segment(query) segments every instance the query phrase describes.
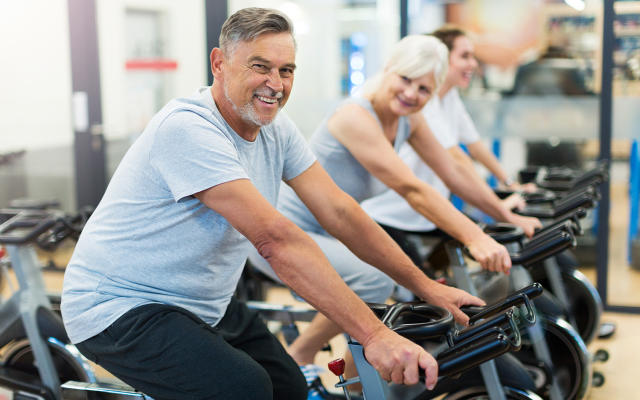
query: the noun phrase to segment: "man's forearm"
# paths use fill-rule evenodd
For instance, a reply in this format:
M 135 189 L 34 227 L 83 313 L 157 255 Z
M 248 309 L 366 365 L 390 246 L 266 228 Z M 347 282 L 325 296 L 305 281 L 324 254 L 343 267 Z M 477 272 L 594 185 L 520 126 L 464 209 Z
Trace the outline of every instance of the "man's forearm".
M 315 308 L 333 321 L 358 341 L 364 342 L 377 330 L 385 327 L 366 305 L 344 282 L 312 239 L 301 231 L 281 240 L 256 246 L 261 254 L 266 259 L 283 282 L 306 300 Z

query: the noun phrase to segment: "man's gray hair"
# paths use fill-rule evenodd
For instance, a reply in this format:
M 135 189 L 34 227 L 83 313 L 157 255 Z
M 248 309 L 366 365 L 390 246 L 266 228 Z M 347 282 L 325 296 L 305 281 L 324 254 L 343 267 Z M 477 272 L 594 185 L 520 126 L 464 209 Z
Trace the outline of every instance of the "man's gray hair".
M 221 49 L 226 56 L 231 56 L 239 42 L 244 42 L 253 40 L 261 35 L 269 33 L 290 33 L 293 39 L 293 25 L 286 15 L 277 10 L 265 8 L 251 7 L 239 10 L 229 17 L 223 24 L 219 38 L 219 44 Z

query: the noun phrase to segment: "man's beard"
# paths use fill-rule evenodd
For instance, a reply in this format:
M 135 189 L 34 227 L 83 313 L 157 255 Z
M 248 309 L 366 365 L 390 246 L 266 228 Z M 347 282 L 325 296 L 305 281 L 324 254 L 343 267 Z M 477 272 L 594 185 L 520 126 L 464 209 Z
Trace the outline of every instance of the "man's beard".
M 270 124 L 275 117 L 260 118 L 251 100 L 245 104 L 239 107 L 232 101 L 228 93 L 228 88 L 226 82 L 223 84 L 224 94 L 226 98 L 232 106 L 232 107 L 240 116 L 245 122 L 251 123 L 257 126 L 264 126 Z M 276 94 L 279 94 L 282 98 L 282 92 L 277 92 L 267 89 L 263 89 L 255 92 L 254 95 L 265 95 L 269 97 L 277 97 Z M 279 103 L 278 112 L 282 107 Z

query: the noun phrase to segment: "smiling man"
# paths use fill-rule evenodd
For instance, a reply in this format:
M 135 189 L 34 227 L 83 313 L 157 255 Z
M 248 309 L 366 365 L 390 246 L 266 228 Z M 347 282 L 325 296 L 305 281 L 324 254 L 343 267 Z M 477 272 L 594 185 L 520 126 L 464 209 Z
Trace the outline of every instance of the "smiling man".
M 396 244 L 332 181 L 316 161 L 294 124 L 280 110 L 285 104 L 292 88 L 295 66 L 295 46 L 290 21 L 278 11 L 250 7 L 231 15 L 222 27 L 220 47 L 211 51 L 212 87 L 200 89 L 191 97 L 172 100 L 156 114 L 125 156 L 111 180 L 104 197 L 85 226 L 66 271 L 62 299 L 62 314 L 69 336 L 83 354 L 135 388 L 157 399 L 305 399 L 308 387 L 298 367 L 257 315 L 232 298 L 250 248 L 253 244 L 285 283 L 364 345 L 367 359 L 385 378 L 398 383 L 417 383 L 419 367 L 426 370 L 427 386 L 435 385 L 438 365 L 422 348 L 388 330 L 340 278 L 313 240 L 274 208 L 282 180 L 293 188 L 330 231 L 343 230 L 345 241 L 361 256 L 410 287 L 430 288 L 438 303 L 460 315 L 459 305 L 481 303 L 467 293 L 435 283 L 415 268 Z

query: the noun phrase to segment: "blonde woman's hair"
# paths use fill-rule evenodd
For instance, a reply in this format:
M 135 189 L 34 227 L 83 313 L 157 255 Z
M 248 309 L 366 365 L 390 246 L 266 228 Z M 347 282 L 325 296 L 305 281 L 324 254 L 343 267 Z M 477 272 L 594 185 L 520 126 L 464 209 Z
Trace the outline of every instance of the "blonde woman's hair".
M 383 71 L 366 82 L 362 89 L 362 93 L 369 94 L 376 91 L 379 87 L 384 73 L 392 72 L 410 79 L 414 79 L 427 74 L 433 72 L 436 83 L 436 90 L 439 88 L 446 78 L 448 66 L 448 51 L 446 46 L 438 39 L 432 36 L 420 35 L 408 35 L 395 44 L 390 55 L 387 60 Z

